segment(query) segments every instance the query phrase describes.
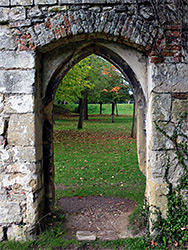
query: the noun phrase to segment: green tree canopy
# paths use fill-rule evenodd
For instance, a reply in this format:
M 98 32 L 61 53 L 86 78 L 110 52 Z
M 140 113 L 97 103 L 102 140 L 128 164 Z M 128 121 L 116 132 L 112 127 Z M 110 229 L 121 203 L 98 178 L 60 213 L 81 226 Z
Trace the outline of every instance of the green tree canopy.
M 115 101 L 116 102 L 124 102 L 130 100 L 129 89 L 130 89 L 122 74 L 117 70 L 117 68 L 107 61 L 100 57 L 95 55 L 91 55 L 86 58 L 82 60 L 78 63 L 69 71 L 60 84 L 56 94 L 56 100 L 64 101 L 72 103 L 83 97 L 83 93 L 87 88 L 88 94 L 88 98 L 89 102 L 96 103 L 107 103 Z
M 82 97 L 82 93 L 85 89 L 86 88 L 90 89 L 94 87 L 94 84 L 90 81 L 90 77 L 89 76 L 91 73 L 93 66 L 92 68 L 91 60 L 91 56 L 88 57 L 82 60 L 70 69 L 69 71 L 63 79 L 60 84 L 57 90 L 55 99 L 58 100 L 62 101 L 71 102 L 69 103 L 75 102 L 80 98 Z

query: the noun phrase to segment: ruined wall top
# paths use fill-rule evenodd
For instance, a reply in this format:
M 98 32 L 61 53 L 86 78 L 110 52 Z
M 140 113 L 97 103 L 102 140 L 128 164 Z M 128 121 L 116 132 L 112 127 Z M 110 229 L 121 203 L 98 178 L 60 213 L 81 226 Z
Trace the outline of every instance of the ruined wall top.
M 164 57 L 173 62 L 179 62 L 182 55 L 182 48 L 188 48 L 188 31 L 187 27 L 188 21 L 188 1 L 167 0 L 163 1 L 139 0 L 48 0 L 0 0 L 0 25 L 4 30 L 8 26 L 12 33 L 17 44 L 12 50 L 33 50 L 47 46 L 58 40 L 77 35 L 83 34 L 85 40 L 88 35 L 94 34 L 95 38 L 101 33 L 106 40 L 112 40 L 132 46 L 144 51 L 152 57 L 152 62 L 164 62 Z M 11 50 L 10 41 L 6 47 L 5 40 L 5 32 L 3 31 L 2 39 L 0 31 L 0 43 L 5 45 L 0 45 L 0 49 L 7 50 Z
M 37 5 L 42 12 L 43 17 L 47 15 L 52 15 L 55 13 L 68 10 L 72 10 L 75 11 L 81 9 L 88 9 L 96 11 L 96 12 L 113 10 L 121 12 L 127 12 L 132 15 L 141 15 L 144 19 L 152 21 L 154 19 L 158 19 L 160 22 L 160 24 L 168 22 L 176 23 L 181 23 L 188 24 L 188 5 L 187 1 L 171 0 L 173 1 L 165 0 L 167 1 L 135 0 L 0 0 L 0 24 L 5 23 L 9 21 L 16 21 L 20 20 L 29 19 L 29 20 L 33 17 L 37 17 L 41 20 L 41 15 L 35 10 Z

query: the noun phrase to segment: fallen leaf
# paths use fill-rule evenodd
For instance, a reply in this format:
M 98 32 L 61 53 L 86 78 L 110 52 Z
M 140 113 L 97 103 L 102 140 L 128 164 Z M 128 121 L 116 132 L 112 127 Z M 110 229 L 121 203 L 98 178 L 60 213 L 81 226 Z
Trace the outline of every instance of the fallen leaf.
M 178 243 L 175 239 L 175 243 L 174 244 L 176 248 L 178 245 Z
M 154 245 L 154 241 L 151 241 L 150 244 L 150 246 L 153 246 Z

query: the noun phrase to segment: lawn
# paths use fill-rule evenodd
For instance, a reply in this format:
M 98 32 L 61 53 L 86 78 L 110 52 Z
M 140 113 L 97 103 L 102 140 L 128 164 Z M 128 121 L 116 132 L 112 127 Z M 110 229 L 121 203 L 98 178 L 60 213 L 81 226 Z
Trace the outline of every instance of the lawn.
M 97 116 L 92 115 L 88 121 L 84 121 L 84 125 L 82 130 L 77 130 L 77 125 L 78 117 L 76 116 L 62 118 L 62 116 L 57 117 L 54 129 L 54 144 L 55 154 L 54 158 L 55 162 L 55 184 L 59 184 L 63 185 L 63 191 L 57 191 L 57 197 L 68 196 L 87 196 L 91 195 L 110 196 L 118 196 L 132 199 L 141 204 L 143 201 L 145 186 L 145 177 L 140 171 L 138 165 L 136 147 L 136 138 L 130 138 L 131 124 L 132 119 L 130 115 L 121 115 L 115 118 L 115 123 L 111 123 L 111 118 L 109 115 Z
M 133 104 L 118 104 L 117 107 L 118 107 L 118 111 L 119 115 L 132 115 L 133 111 Z M 89 115 L 98 115 L 100 112 L 100 105 L 98 104 L 89 104 L 88 107 L 88 111 Z M 76 113 L 76 112 L 78 109 L 78 104 L 63 104 L 61 105 L 57 105 L 59 106 L 63 109 L 72 113 Z M 112 110 L 111 105 L 112 104 L 103 104 L 102 107 L 102 114 L 109 115 L 110 115 Z

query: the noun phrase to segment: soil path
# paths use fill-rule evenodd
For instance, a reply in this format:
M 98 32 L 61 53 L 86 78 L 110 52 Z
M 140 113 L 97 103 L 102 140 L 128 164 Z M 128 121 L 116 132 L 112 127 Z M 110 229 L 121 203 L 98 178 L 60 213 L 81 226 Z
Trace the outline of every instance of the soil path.
M 65 215 L 65 221 L 64 225 L 67 232 L 67 238 L 70 239 L 76 238 L 79 240 L 86 240 L 86 241 L 98 239 L 101 240 L 116 240 L 114 239 L 133 237 L 131 231 L 127 229 L 128 223 L 128 217 L 133 211 L 136 205 L 134 201 L 127 199 L 115 197 L 108 197 L 93 196 L 89 197 L 70 197 L 60 198 L 57 205 L 61 208 Z

